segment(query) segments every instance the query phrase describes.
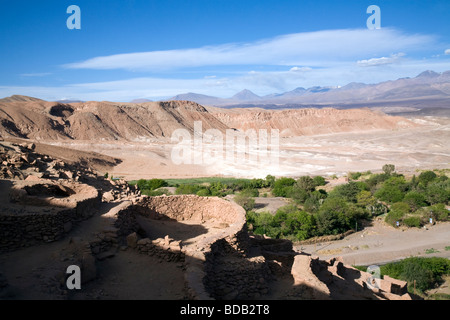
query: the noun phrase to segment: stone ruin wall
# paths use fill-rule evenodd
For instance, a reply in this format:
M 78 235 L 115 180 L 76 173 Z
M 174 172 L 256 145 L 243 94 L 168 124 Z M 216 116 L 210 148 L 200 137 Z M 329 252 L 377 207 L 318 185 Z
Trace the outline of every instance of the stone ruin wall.
M 66 199 L 72 204 L 66 209 L 60 208 L 55 212 L 45 212 L 45 209 L 37 207 L 35 212 L 31 211 L 20 213 L 4 213 L 0 214 L 0 252 L 6 252 L 43 243 L 53 242 L 61 238 L 72 229 L 74 223 L 89 218 L 95 211 L 101 200 L 101 196 L 95 188 L 85 185 L 83 194 L 75 194 Z M 26 197 L 21 200 L 27 202 Z M 32 197 L 28 200 L 33 201 Z
M 171 261 L 182 262 L 185 270 L 185 283 L 189 298 L 203 300 L 217 299 L 234 300 L 257 299 L 269 293 L 269 283 L 279 276 L 291 274 L 295 284 L 305 284 L 313 289 L 311 298 L 320 299 L 328 299 L 332 297 L 328 287 L 328 279 L 319 279 L 316 274 L 326 273 L 332 279 L 337 279 L 342 275 L 353 273 L 358 276 L 358 291 L 355 296 L 374 298 L 374 293 L 381 299 L 411 299 L 406 292 L 406 282 L 390 279 L 381 280 L 379 292 L 368 290 L 365 281 L 371 275 L 346 266 L 339 261 L 322 261 L 293 251 L 292 242 L 280 239 L 271 239 L 249 236 L 246 226 L 245 210 L 236 204 L 216 197 L 201 197 L 193 195 L 142 197 L 134 201 L 132 205 L 119 212 L 116 226 L 123 237 L 127 235 L 127 244 L 140 252 Z M 163 239 L 150 240 L 149 238 L 138 239 L 139 225 L 136 220 L 137 214 L 153 219 L 172 219 L 177 221 L 204 222 L 213 222 L 223 227 L 219 232 L 210 233 L 196 242 L 196 246 L 189 247 L 167 236 Z
M 130 206 L 119 212 L 116 225 L 119 230 L 119 234 L 123 236 L 127 235 L 127 242 L 136 242 L 136 247 L 139 252 L 168 259 L 168 261 L 183 261 L 185 268 L 185 279 L 188 293 L 191 299 L 211 300 L 211 284 L 214 280 L 207 276 L 217 262 L 219 255 L 228 254 L 235 255 L 241 259 L 247 255 L 250 242 L 246 227 L 245 210 L 236 204 L 216 197 L 203 197 L 192 195 L 141 197 Z M 205 222 L 213 223 L 222 229 L 213 233 L 208 233 L 192 247 L 177 246 L 179 242 L 169 238 L 153 240 L 146 238 L 138 240 L 133 240 L 139 231 L 139 225 L 136 220 L 137 215 L 157 220 L 172 219 L 180 222 L 185 221 L 204 223 Z M 249 276 L 260 278 L 264 275 L 258 275 L 258 268 L 251 268 L 247 270 Z M 243 258 L 241 262 L 247 264 Z

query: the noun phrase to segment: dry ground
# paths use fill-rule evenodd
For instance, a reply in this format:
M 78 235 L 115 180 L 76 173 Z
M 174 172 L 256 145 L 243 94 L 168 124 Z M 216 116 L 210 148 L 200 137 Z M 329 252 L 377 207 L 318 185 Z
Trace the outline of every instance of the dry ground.
M 171 156 L 172 146 L 165 141 L 137 142 L 113 142 L 71 141 L 52 141 L 47 143 L 87 151 L 96 150 L 96 152 L 119 159 L 123 161 L 108 173 L 116 177 L 123 177 L 128 180 L 158 178 L 185 178 L 210 176 L 259 177 L 263 178 L 268 174 L 279 176 L 326 175 L 330 176 L 334 174 L 342 176 L 349 172 L 380 171 L 384 164 L 393 163 L 399 171 L 412 173 L 419 169 L 449 168 L 450 164 L 450 118 L 420 117 L 413 120 L 423 125 L 419 127 L 395 130 L 385 130 L 280 138 L 279 165 L 263 163 L 259 158 L 255 161 L 251 162 L 241 158 L 230 162 L 221 157 L 211 165 L 198 165 L 190 164 L 174 165 Z

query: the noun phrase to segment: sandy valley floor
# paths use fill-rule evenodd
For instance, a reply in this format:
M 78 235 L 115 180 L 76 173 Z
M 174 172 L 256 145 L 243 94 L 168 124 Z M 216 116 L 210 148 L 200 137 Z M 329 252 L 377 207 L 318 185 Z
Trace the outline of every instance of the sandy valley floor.
M 71 142 L 48 142 L 52 144 L 88 151 L 94 151 L 124 160 L 109 174 L 129 180 L 144 178 L 182 178 L 212 176 L 257 177 L 264 177 L 268 174 L 279 176 L 324 175 L 336 175 L 341 176 L 351 172 L 371 170 L 373 172 L 380 171 L 382 166 L 387 163 L 393 163 L 399 171 L 414 172 L 418 169 L 450 168 L 450 118 L 421 117 L 412 120 L 422 126 L 406 129 L 348 133 L 280 138 L 278 166 L 273 163 L 266 163 L 259 158 L 254 161 L 241 158 L 230 161 L 221 156 L 210 165 L 174 164 L 171 155 L 174 144 L 156 140 L 124 143 L 83 141 Z

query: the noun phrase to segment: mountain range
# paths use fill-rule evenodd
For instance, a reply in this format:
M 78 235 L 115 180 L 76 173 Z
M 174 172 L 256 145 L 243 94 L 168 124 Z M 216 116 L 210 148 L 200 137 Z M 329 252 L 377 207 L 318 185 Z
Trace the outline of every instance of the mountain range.
M 430 106 L 430 100 L 434 107 L 450 107 L 450 71 L 439 73 L 432 71 L 426 71 L 413 78 L 404 78 L 373 84 L 358 83 L 354 82 L 341 87 L 323 87 L 317 86 L 309 88 L 298 87 L 291 91 L 263 96 L 259 96 L 249 90 L 245 89 L 229 98 L 222 98 L 194 93 L 187 93 L 177 95 L 168 100 L 184 100 L 193 101 L 205 106 L 236 107 L 250 107 L 255 106 L 272 109 L 292 105 L 334 105 L 351 106 L 355 104 L 378 105 L 376 104 L 392 103 L 396 105 L 411 105 Z

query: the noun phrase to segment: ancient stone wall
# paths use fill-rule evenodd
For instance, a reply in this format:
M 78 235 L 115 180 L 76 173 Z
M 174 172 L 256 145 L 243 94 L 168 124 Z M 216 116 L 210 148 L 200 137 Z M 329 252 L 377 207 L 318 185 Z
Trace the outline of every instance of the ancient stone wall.
M 77 200 L 72 202 L 72 205 L 67 208 L 45 207 L 36 207 L 33 213 L 33 207 L 28 206 L 22 212 L 16 210 L 0 213 L 0 252 L 5 252 L 42 243 L 51 242 L 59 239 L 71 230 L 74 223 L 85 219 L 91 216 L 101 200 L 98 192 L 94 187 L 85 186 L 89 190 L 84 196 L 79 194 L 73 195 Z
M 226 254 L 241 258 L 246 256 L 249 248 L 249 238 L 246 227 L 245 210 L 236 204 L 216 197 L 202 197 L 191 195 L 179 195 L 177 196 L 141 197 L 135 200 L 133 205 L 119 212 L 116 225 L 121 235 L 128 235 L 127 239 L 128 245 L 136 248 L 139 252 L 172 261 L 183 261 L 185 270 L 185 279 L 188 293 L 191 299 L 212 299 L 214 295 L 208 280 L 207 275 L 219 261 L 219 255 Z M 217 231 L 208 233 L 191 247 L 169 238 L 152 240 L 146 238 L 138 240 L 135 232 L 139 233 L 139 225 L 136 220 L 137 214 L 155 220 L 165 220 L 184 221 L 213 224 L 219 227 Z M 260 261 L 246 263 L 245 271 L 248 277 L 257 277 L 256 281 L 260 281 L 260 287 L 267 290 L 266 284 L 262 282 L 260 272 L 254 272 L 260 268 L 268 267 Z M 241 291 L 246 286 L 242 285 Z M 242 284 L 246 283 L 242 278 Z M 248 289 L 245 293 L 251 293 Z

